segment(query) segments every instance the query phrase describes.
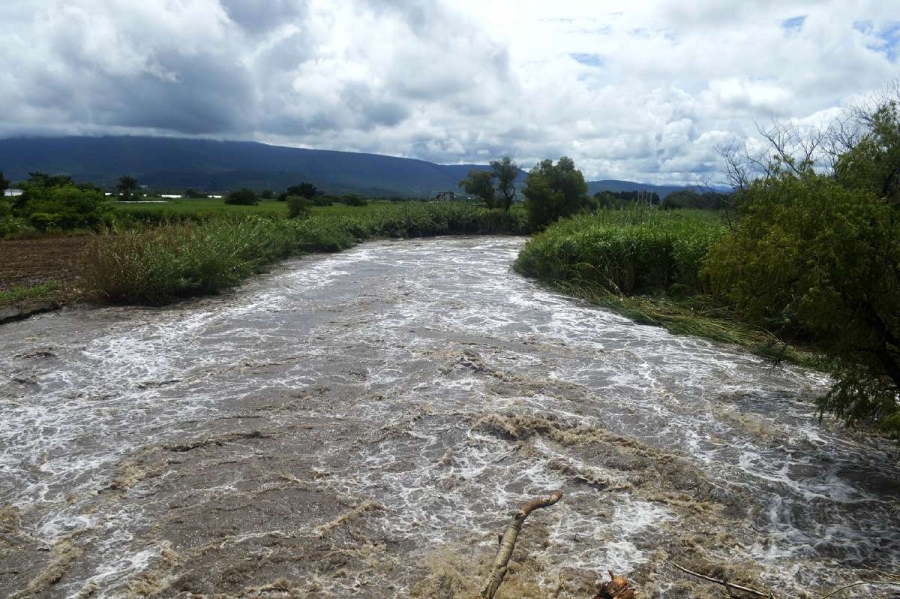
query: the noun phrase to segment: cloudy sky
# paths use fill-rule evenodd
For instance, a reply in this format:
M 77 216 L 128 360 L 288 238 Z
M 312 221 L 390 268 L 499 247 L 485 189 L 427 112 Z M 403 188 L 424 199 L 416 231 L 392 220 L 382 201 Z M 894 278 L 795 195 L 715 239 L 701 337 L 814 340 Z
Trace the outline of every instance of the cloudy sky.
M 510 154 L 526 169 L 543 157 L 571 156 L 589 179 L 610 178 L 679 183 L 715 180 L 719 169 L 715 146 L 752 135 L 755 122 L 796 119 L 805 124 L 823 121 L 900 77 L 900 4 L 885 0 L 451 0 L 0 0 L 0 136 L 31 134 L 155 134 L 250 140 L 314 148 L 374 152 L 446 163 L 479 162 Z

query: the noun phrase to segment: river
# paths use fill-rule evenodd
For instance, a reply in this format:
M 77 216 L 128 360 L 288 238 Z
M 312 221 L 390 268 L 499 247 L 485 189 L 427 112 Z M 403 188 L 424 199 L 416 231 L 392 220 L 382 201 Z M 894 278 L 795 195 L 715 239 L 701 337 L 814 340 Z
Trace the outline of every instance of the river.
M 667 333 L 543 289 L 510 271 L 523 239 L 484 237 L 372 242 L 344 253 L 293 260 L 231 293 L 165 308 L 75 308 L 0 327 L 0 596 L 103 597 L 188 595 L 340 597 L 467 597 L 479 586 L 510 513 L 531 498 L 562 489 L 563 501 L 528 518 L 502 592 L 511 597 L 590 597 L 593 583 L 609 569 L 631 576 L 644 597 L 719 597 L 722 591 L 674 569 L 667 561 L 775 590 L 780 597 L 814 594 L 870 575 L 867 569 L 900 570 L 900 475 L 896 445 L 846 431 L 829 419 L 819 423 L 813 400 L 828 388 L 826 376 L 790 366 L 777 368 L 737 348 Z M 896 592 L 881 587 L 868 596 L 891 597 Z

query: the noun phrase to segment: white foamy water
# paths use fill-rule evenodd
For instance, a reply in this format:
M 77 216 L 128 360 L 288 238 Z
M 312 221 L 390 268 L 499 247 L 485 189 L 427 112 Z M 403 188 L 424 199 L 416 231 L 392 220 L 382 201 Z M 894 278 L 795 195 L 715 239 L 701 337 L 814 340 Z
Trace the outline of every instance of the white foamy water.
M 10 524 L 3 529 L 9 551 L 0 555 L 0 594 L 9 594 L 36 580 L 49 564 L 47 547 L 66 558 L 65 574 L 41 591 L 60 598 L 89 590 L 99 597 L 125 596 L 147 583 L 161 596 L 187 592 L 232 592 L 271 583 L 277 571 L 307 592 L 330 596 L 397 596 L 415 592 L 423 558 L 437 547 L 467 548 L 489 558 L 509 512 L 532 497 L 563 489 L 564 501 L 534 517 L 534 535 L 541 531 L 539 583 L 550 589 L 562 566 L 598 576 L 610 568 L 640 576 L 658 571 L 647 593 L 665 596 L 678 573 L 663 569 L 664 556 L 714 564 L 750 564 L 761 584 L 816 591 L 863 574 L 865 568 L 900 569 L 897 454 L 894 445 L 853 435 L 828 420 L 819 423 L 812 400 L 828 388 L 827 377 L 795 367 L 776 368 L 736 348 L 667 333 L 547 291 L 509 270 L 523 240 L 506 238 L 446 239 L 370 243 L 342 254 L 296 261 L 225 296 L 162 309 L 119 308 L 70 310 L 0 327 L 0 501 Z M 322 526 L 368 502 L 376 506 L 334 526 L 336 537 L 323 540 Z M 346 555 L 338 577 L 317 543 Z M 244 571 L 227 560 L 248 554 L 268 556 Z M 307 551 L 301 567 L 274 558 Z M 367 546 L 365 565 L 346 547 Z M 63 542 L 81 550 L 61 555 Z

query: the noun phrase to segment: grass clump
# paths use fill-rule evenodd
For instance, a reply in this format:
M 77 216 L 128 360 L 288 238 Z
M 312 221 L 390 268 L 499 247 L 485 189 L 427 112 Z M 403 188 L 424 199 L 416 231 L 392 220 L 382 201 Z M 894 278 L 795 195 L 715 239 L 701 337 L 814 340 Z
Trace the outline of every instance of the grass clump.
M 522 274 L 557 283 L 574 283 L 584 286 L 596 286 L 618 295 L 628 295 L 661 291 L 692 293 L 702 291 L 704 287 L 700 274 L 700 267 L 710 245 L 724 234 L 725 228 L 716 215 L 699 211 L 665 212 L 648 209 L 637 208 L 623 211 L 602 210 L 595 213 L 578 215 L 554 225 L 528 243 L 520 254 L 515 266 Z
M 0 290 L 0 306 L 6 306 L 25 301 L 54 300 L 58 297 L 61 291 L 61 285 L 55 281 L 29 287 L 15 287 L 4 290 Z
M 85 287 L 104 300 L 116 303 L 164 304 L 180 297 L 213 293 L 235 285 L 270 262 L 290 255 L 297 250 L 298 241 L 282 223 L 262 218 L 248 218 L 239 220 L 219 220 L 191 225 L 171 225 L 143 231 L 128 231 L 115 235 L 100 236 L 88 248 L 82 262 L 82 276 Z
M 408 202 L 403 204 L 372 204 L 360 207 L 342 206 L 327 207 L 303 219 L 272 218 L 260 215 L 210 218 L 194 222 L 183 222 L 98 236 L 82 259 L 82 280 L 88 293 L 101 300 L 114 303 L 162 305 L 184 297 L 211 294 L 234 286 L 273 262 L 302 253 L 341 251 L 369 238 L 399 238 L 462 234 L 524 233 L 528 230 L 524 210 L 514 210 L 506 213 L 465 203 L 433 204 Z

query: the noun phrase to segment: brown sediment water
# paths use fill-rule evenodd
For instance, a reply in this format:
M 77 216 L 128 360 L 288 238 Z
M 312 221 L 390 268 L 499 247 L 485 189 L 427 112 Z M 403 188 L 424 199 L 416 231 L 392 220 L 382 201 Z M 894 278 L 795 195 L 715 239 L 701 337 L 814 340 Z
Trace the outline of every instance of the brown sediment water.
M 777 589 L 779 597 L 815 593 L 883 571 L 900 570 L 900 471 L 895 444 L 846 431 L 830 420 L 819 421 L 812 400 L 829 386 L 823 375 L 793 367 L 776 368 L 742 350 L 653 328 L 544 290 L 509 269 L 524 239 L 481 237 L 369 243 L 342 254 L 293 261 L 227 295 L 166 308 L 69 309 L 0 328 L 0 595 L 63 597 L 185 596 L 203 594 L 239 597 L 472 597 L 486 573 L 509 514 L 525 501 L 560 488 L 563 501 L 528 518 L 501 597 L 590 597 L 593 583 L 610 569 L 629 575 L 645 597 L 714 597 L 722 592 L 669 567 L 666 560 L 740 583 Z M 897 589 L 875 588 L 869 596 L 890 598 Z

